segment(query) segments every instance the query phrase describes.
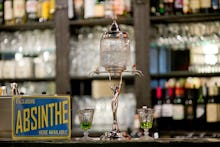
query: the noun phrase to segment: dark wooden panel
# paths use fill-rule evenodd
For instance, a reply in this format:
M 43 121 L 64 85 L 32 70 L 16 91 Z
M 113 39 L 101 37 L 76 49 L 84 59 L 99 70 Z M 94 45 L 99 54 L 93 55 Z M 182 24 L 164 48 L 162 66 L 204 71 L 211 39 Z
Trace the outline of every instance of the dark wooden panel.
M 56 41 L 56 90 L 57 94 L 66 94 L 66 92 L 70 92 L 70 86 L 69 67 L 69 47 L 70 49 L 69 42 L 69 24 L 68 13 L 67 0 L 56 0 L 56 8 L 55 21 Z
M 149 62 L 149 44 L 150 38 L 149 40 L 150 33 L 150 29 L 149 31 L 150 26 L 149 5 L 149 1 L 147 0 L 139 0 L 134 2 L 134 21 L 135 37 L 136 47 L 135 45 L 136 51 L 136 59 L 137 69 L 141 70 L 143 72 L 144 76 L 144 77 L 135 79 L 135 86 L 137 102 L 137 107 L 141 107 L 143 105 L 151 106 L 151 97 L 150 93 L 151 89 L 150 84 Z

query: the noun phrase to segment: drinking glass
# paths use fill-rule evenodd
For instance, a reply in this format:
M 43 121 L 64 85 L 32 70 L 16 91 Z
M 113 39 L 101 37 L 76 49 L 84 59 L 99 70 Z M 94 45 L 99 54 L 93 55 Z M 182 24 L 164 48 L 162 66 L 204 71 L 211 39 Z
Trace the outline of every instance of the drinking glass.
M 144 107 L 137 109 L 137 111 L 139 116 L 140 126 L 144 131 L 144 136 L 140 137 L 141 140 L 151 140 L 154 139 L 150 136 L 149 135 L 149 129 L 151 129 L 153 124 L 153 119 L 154 109 L 145 107 Z
M 81 140 L 91 140 L 93 139 L 89 137 L 89 133 L 88 130 L 91 129 L 92 125 L 93 118 L 94 114 L 94 109 L 90 108 L 85 108 L 87 109 L 80 109 L 78 112 L 80 124 L 80 128 L 84 131 L 83 135 L 85 135 L 81 138 L 79 139 Z

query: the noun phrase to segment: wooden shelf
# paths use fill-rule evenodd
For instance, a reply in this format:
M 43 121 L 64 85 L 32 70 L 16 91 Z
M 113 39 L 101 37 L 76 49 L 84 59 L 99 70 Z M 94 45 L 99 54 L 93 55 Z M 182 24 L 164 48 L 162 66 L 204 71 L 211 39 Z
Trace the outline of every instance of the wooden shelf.
M 44 82 L 55 81 L 55 78 L 51 77 L 52 78 L 20 78 L 6 79 L 0 79 L 0 82 Z
M 108 80 L 108 76 L 106 75 L 101 75 L 99 76 L 97 75 L 92 77 L 86 76 L 73 76 L 72 75 L 71 80 Z M 131 75 L 125 75 L 124 74 L 123 79 L 127 80 L 131 80 L 135 78 L 135 76 Z M 112 77 L 112 79 L 119 79 L 119 77 L 114 78 L 116 77 Z
M 106 25 L 110 25 L 112 23 L 112 19 L 108 18 L 93 18 L 89 19 L 85 19 L 75 20 L 70 20 L 69 23 L 70 26 L 87 26 L 102 25 L 102 26 Z M 120 18 L 116 21 L 120 24 L 122 24 L 133 25 L 133 18 Z
M 209 21 L 213 21 L 220 20 L 220 13 L 212 13 L 208 14 L 191 14 L 178 16 L 178 15 L 160 16 L 152 16 L 150 17 L 150 21 L 153 23 L 173 23 L 190 22 L 196 22 Z M 112 23 L 112 19 L 108 18 L 89 18 L 91 19 L 87 19 L 71 20 L 69 22 L 70 26 L 86 26 L 103 25 L 108 25 Z M 118 21 L 118 23 L 123 24 L 133 25 L 133 18 L 131 17 L 127 18 L 120 18 L 116 21 Z
M 23 24 L 7 25 L 0 25 L 0 30 L 3 31 L 10 31 L 21 30 L 25 30 L 40 29 L 48 29 L 48 28 L 50 29 L 54 28 L 54 22 L 50 21 L 46 22 L 32 22 Z
M 220 76 L 220 73 L 198 73 L 186 71 L 178 71 L 174 72 L 165 73 L 157 74 L 151 74 L 151 79 L 155 79 L 166 78 L 171 78 L 186 77 L 211 77 Z
M 209 14 L 193 14 L 177 16 L 176 15 L 168 16 L 152 16 L 150 17 L 150 21 L 153 23 L 179 23 L 183 22 L 181 23 L 188 22 L 198 22 L 211 21 L 215 21 L 220 20 L 220 13 L 213 13 Z

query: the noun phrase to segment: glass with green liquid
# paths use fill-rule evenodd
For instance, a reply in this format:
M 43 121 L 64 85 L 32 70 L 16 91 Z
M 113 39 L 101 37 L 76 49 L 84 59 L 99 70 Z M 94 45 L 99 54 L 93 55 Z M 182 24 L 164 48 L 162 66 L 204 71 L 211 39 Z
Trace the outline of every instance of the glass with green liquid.
M 149 129 L 151 129 L 153 124 L 153 119 L 154 109 L 150 108 L 145 107 L 147 106 L 142 106 L 144 107 L 137 109 L 138 114 L 139 116 L 140 126 L 144 131 L 144 136 L 140 137 L 141 140 L 151 140 L 154 139 L 150 136 L 149 135 Z
M 88 130 L 91 129 L 92 125 L 93 117 L 94 113 L 94 109 L 90 109 L 86 108 L 88 109 L 80 109 L 78 112 L 80 123 L 80 128 L 84 131 L 83 135 L 84 134 L 82 138 L 79 140 L 91 140 L 93 139 L 89 137 L 89 133 Z

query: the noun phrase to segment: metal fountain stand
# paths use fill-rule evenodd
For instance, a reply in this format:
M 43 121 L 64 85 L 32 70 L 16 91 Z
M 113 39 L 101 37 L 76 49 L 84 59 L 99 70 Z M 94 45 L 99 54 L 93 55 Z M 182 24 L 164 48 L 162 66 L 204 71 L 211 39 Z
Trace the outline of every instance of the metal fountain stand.
M 106 57 L 101 57 L 104 54 L 100 54 L 101 60 L 104 60 L 104 61 L 100 61 L 101 64 L 104 68 L 104 70 L 101 70 L 98 68 L 94 71 L 88 74 L 91 78 L 95 75 L 108 74 L 109 84 L 109 86 L 112 91 L 112 98 L 111 105 L 113 116 L 113 121 L 112 130 L 108 132 L 106 132 L 99 138 L 102 140 L 126 140 L 125 134 L 124 133 L 120 131 L 117 118 L 118 100 L 120 93 L 122 84 L 123 74 L 124 73 L 129 73 L 132 75 L 138 75 L 139 77 L 143 76 L 143 73 L 139 70 L 136 69 L 136 65 L 132 65 L 132 70 L 126 70 L 126 65 L 124 64 L 122 67 L 121 63 L 117 62 L 106 61 L 103 59 Z M 105 39 L 111 38 L 118 39 L 128 39 L 128 37 L 127 33 L 123 32 L 121 32 L 119 27 L 115 19 L 113 19 L 113 22 L 110 28 L 110 32 L 105 32 L 104 34 L 106 38 Z M 129 56 L 130 54 L 130 45 L 128 45 L 126 49 L 128 50 L 128 53 L 125 49 L 125 47 L 116 46 L 118 47 L 116 49 L 108 48 L 108 52 L 110 56 L 114 56 L 117 51 L 122 52 L 127 55 Z M 112 77 L 116 78 L 120 78 L 118 85 L 114 85 L 111 83 Z M 122 63 L 127 63 L 128 59 L 123 59 L 126 60 Z M 114 57 L 110 57 L 110 59 L 114 59 Z M 105 47 L 101 47 L 102 49 L 104 48 L 105 50 Z M 121 51 L 120 48 L 124 48 Z M 110 62 L 108 63 L 102 63 L 104 62 Z M 102 52 L 102 51 L 103 50 L 99 51 Z

